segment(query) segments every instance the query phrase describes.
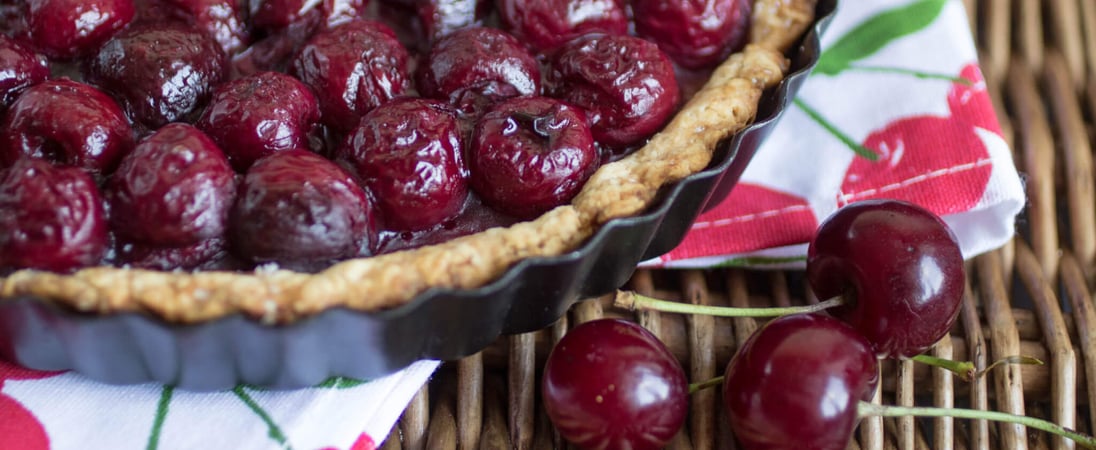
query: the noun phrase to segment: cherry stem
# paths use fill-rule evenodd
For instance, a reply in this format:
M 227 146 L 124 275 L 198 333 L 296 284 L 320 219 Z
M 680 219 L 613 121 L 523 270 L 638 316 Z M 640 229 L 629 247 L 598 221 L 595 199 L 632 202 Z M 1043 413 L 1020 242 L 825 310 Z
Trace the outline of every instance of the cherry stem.
M 931 366 L 947 370 L 953 373 L 964 381 L 969 382 L 973 380 L 977 372 L 975 365 L 969 361 L 956 361 L 932 356 L 924 354 L 919 354 L 911 358 L 912 360 Z
M 962 77 L 945 74 L 920 71 L 912 69 L 897 67 L 869 66 L 851 65 L 846 70 L 852 70 L 868 72 L 886 73 L 908 75 L 918 78 L 925 79 L 936 79 L 945 80 L 968 86 L 972 85 L 971 81 Z
M 845 302 L 841 297 L 835 297 L 813 305 L 782 307 L 752 308 L 712 306 L 685 303 L 656 299 L 629 291 L 618 291 L 614 300 L 614 306 L 630 310 L 650 310 L 663 312 L 689 314 L 697 314 L 722 317 L 774 317 L 792 314 L 813 313 L 841 305 Z
M 870 161 L 876 161 L 880 158 L 876 152 L 856 142 L 849 136 L 837 128 L 837 126 L 830 122 L 819 112 L 802 100 L 797 98 L 793 100 L 794 105 L 801 109 L 810 118 L 834 137 L 843 143 L 858 155 Z
M 1087 448 L 1096 449 L 1096 438 L 1075 431 L 1049 421 L 1037 418 L 1017 415 L 996 411 L 977 410 L 956 408 L 919 407 L 909 406 L 879 405 L 861 401 L 858 405 L 858 416 L 863 417 L 873 416 L 884 417 L 948 417 L 970 419 L 980 419 L 1017 424 L 1040 430 L 1070 439 Z
M 698 391 L 712 387 L 722 384 L 724 380 L 724 376 L 720 376 L 704 381 L 696 383 L 691 383 L 688 387 L 690 395 Z

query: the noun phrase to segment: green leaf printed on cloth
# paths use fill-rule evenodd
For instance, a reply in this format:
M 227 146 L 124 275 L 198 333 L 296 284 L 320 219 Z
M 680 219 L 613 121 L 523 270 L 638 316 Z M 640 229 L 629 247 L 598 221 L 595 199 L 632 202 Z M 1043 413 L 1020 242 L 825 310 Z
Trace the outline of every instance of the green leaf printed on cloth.
M 849 31 L 823 52 L 814 72 L 832 76 L 851 68 L 854 62 L 865 58 L 875 53 L 892 41 L 925 28 L 937 18 L 948 0 L 918 0 L 906 6 L 881 12 Z

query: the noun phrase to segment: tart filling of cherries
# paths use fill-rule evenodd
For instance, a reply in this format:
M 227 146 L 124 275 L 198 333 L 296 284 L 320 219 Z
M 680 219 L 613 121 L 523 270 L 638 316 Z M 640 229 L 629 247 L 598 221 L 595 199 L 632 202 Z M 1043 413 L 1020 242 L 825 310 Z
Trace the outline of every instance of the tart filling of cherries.
M 79 290 L 81 309 L 153 311 L 172 321 L 195 322 L 239 312 L 282 323 L 338 305 L 369 310 L 397 305 L 432 287 L 471 288 L 487 283 L 522 258 L 558 255 L 576 247 L 605 221 L 641 212 L 660 188 L 706 167 L 716 144 L 751 121 L 763 90 L 778 83 L 789 66 L 782 53 L 811 23 L 814 0 L 603 1 L 599 0 L 425 0 L 421 1 L 305 0 L 30 0 L 3 7 L 17 12 L 0 16 L 0 195 L 0 297 L 30 295 L 73 304 Z M 96 20 L 88 22 L 77 11 L 95 11 Z M 121 294 L 111 288 L 120 281 L 131 287 Z

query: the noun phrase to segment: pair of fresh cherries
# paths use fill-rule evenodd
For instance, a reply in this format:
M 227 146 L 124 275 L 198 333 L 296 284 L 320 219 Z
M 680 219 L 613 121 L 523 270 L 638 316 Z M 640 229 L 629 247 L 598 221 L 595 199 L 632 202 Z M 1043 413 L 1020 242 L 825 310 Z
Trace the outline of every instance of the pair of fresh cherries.
M 846 205 L 823 222 L 809 246 L 805 272 L 812 291 L 829 306 L 824 312 L 794 313 L 771 320 L 744 342 L 727 367 L 722 382 L 724 407 L 738 443 L 745 449 L 804 448 L 845 450 L 861 416 L 915 414 L 960 415 L 953 411 L 900 410 L 866 403 L 874 396 L 879 380 L 878 358 L 912 358 L 930 348 L 949 331 L 958 314 L 965 283 L 964 261 L 955 237 L 943 220 L 919 206 L 896 200 L 872 200 Z M 662 449 L 679 430 L 687 414 L 688 394 L 698 386 L 690 386 L 678 361 L 654 335 L 631 321 L 604 319 L 580 324 L 560 340 L 551 353 L 544 370 L 542 393 L 548 415 L 563 437 L 582 448 Z M 980 417 L 1017 421 L 1038 421 L 980 410 Z M 765 311 L 743 311 L 743 315 L 767 315 Z M 1065 433 L 1076 440 L 1091 438 Z

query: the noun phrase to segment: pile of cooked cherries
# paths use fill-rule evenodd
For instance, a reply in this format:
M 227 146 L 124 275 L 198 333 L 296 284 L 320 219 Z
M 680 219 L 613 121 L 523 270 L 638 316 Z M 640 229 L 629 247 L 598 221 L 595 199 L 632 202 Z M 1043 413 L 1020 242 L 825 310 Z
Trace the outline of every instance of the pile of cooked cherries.
M 962 254 L 952 232 L 941 219 L 919 206 L 896 200 L 871 200 L 846 205 L 823 222 L 809 245 L 805 274 L 813 292 L 831 306 L 819 312 L 786 314 L 767 322 L 740 346 L 721 379 L 689 385 L 680 363 L 654 335 L 633 322 L 606 318 L 578 325 L 559 341 L 547 359 L 542 381 L 542 395 L 549 417 L 564 438 L 584 449 L 661 449 L 684 425 L 689 392 L 705 385 L 721 384 L 724 410 L 741 449 L 846 449 L 861 417 L 876 415 L 924 415 L 974 417 L 1016 422 L 1065 436 L 1093 449 L 1096 440 L 1037 419 L 989 411 L 895 407 L 870 404 L 879 382 L 879 358 L 916 358 L 946 334 L 958 316 L 965 280 Z M 768 311 L 722 308 L 720 315 L 765 315 Z M 688 312 L 690 306 L 674 305 L 672 311 Z M 664 302 L 647 298 L 652 306 Z
M 674 114 L 697 78 L 744 44 L 751 1 L 549 0 L 0 0 L 0 274 L 24 268 L 65 272 L 102 264 L 166 270 L 215 269 L 244 270 L 271 263 L 297 270 L 316 271 L 336 261 L 431 244 L 487 228 L 529 219 L 571 200 L 598 166 L 638 148 Z

